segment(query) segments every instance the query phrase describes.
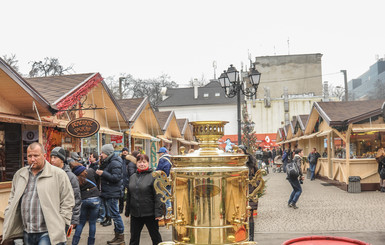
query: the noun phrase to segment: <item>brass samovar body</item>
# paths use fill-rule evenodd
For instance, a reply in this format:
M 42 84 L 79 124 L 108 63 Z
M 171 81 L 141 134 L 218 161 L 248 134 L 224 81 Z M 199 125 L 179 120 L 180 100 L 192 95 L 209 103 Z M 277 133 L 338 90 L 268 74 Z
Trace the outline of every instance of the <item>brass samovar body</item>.
M 171 179 L 169 183 L 172 187 L 171 195 L 172 207 L 171 222 L 167 225 L 172 225 L 172 234 L 173 242 L 163 242 L 163 244 L 257 244 L 253 242 L 248 242 L 248 219 L 250 215 L 248 188 L 248 169 L 245 164 L 247 160 L 247 155 L 241 154 L 225 153 L 217 148 L 219 138 L 223 137 L 223 129 L 226 122 L 219 121 L 191 122 L 194 127 L 194 134 L 199 140 L 201 148 L 193 153 L 177 155 L 170 158 L 173 164 L 170 174 Z

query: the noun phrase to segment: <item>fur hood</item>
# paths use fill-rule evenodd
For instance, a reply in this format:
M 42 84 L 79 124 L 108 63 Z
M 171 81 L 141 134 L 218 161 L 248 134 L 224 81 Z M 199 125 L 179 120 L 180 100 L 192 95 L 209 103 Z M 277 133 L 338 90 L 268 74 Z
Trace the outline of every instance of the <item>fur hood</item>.
M 126 160 L 133 162 L 135 164 L 136 164 L 136 160 L 137 161 L 135 157 L 131 155 L 127 155 L 126 158 Z

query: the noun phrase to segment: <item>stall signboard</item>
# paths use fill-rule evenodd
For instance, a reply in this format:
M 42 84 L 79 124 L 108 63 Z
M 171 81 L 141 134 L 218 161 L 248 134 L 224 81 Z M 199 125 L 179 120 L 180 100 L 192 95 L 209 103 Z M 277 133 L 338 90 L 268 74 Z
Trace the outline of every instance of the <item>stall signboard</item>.
M 115 135 L 111 135 L 111 143 L 114 147 L 114 151 L 117 152 L 123 151 L 122 150 L 124 146 L 123 137 L 124 136 Z
M 95 120 L 91 118 L 79 118 L 71 121 L 67 124 L 66 128 L 66 132 L 73 137 L 80 138 L 86 138 L 91 136 L 98 132 L 100 128 L 100 124 Z

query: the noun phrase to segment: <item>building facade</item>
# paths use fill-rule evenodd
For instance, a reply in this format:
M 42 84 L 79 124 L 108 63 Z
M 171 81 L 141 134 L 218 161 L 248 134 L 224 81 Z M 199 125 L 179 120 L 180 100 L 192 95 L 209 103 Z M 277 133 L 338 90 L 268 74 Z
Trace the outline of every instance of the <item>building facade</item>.
M 384 98 L 380 96 L 385 93 L 385 60 L 380 58 L 377 62 L 370 66 L 369 70 L 367 71 L 357 78 L 353 79 L 348 82 L 348 91 L 350 100 L 362 100 Z

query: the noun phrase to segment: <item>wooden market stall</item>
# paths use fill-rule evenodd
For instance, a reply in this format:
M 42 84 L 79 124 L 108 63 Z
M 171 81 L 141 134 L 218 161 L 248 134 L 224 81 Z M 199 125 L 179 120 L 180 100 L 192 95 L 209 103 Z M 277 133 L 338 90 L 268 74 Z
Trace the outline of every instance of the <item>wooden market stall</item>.
M 326 102 L 315 102 L 306 125 L 305 134 L 301 139 L 309 140 L 308 147 L 310 150 L 314 147 L 324 156 L 319 159 L 317 164 L 316 173 L 322 178 L 338 185 L 343 189 L 347 190 L 350 176 L 360 176 L 361 190 L 375 190 L 379 189 L 379 176 L 377 172 L 378 165 L 374 157 L 378 149 L 385 146 L 385 126 L 382 111 L 383 100 L 375 100 L 371 101 Z
M 28 84 L 28 82 L 24 79 L 3 60 L 0 57 L 0 236 L 2 233 L 3 227 L 4 211 L 7 205 L 11 189 L 11 182 L 16 171 L 27 165 L 27 148 L 30 143 L 35 142 L 43 143 L 43 129 L 47 127 L 54 128 L 56 124 L 43 120 L 41 117 L 51 115 L 56 111 L 51 106 L 48 101 L 44 99 L 42 95 Z
M 68 152 L 79 152 L 83 157 L 87 157 L 92 151 L 100 152 L 102 145 L 112 143 L 116 152 L 120 152 L 124 145 L 123 138 L 123 130 L 126 126 L 127 120 L 120 107 L 99 73 L 87 73 L 83 74 L 77 74 L 47 77 L 39 77 L 26 79 L 29 83 L 53 105 L 60 111 L 53 116 L 44 118 L 59 125 L 55 128 L 45 130 L 45 144 L 48 152 L 56 146 L 61 146 Z M 96 120 L 100 126 L 99 132 L 85 138 L 76 137 L 67 133 L 66 127 L 70 121 L 80 118 L 90 118 Z

